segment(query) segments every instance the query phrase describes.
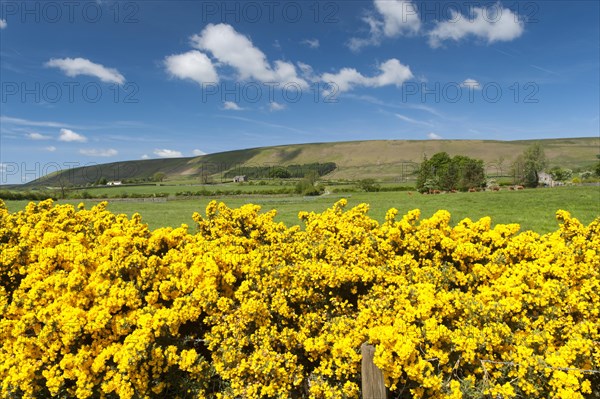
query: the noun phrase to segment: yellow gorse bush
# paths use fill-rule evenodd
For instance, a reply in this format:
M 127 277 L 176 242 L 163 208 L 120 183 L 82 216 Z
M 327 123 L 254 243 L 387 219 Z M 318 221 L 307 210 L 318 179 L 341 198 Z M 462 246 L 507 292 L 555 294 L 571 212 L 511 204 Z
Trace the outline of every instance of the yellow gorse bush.
M 322 213 L 299 213 L 304 226 L 287 227 L 274 221 L 275 212 L 260 213 L 260 207 L 250 204 L 235 210 L 211 201 L 204 216 L 193 214 L 197 227 L 160 228 L 151 232 L 137 214 L 130 218 L 107 211 L 105 202 L 91 208 L 55 205 L 51 200 L 29 204 L 24 211 L 10 214 L 0 201 L 0 393 L 2 398 L 76 397 L 81 398 L 360 398 L 360 346 L 365 340 L 376 346 L 375 360 L 395 398 L 598 398 L 600 356 L 600 217 L 586 227 L 563 211 L 556 212 L 560 225 L 555 232 L 541 236 L 531 232 L 518 233 L 519 225 L 498 225 L 491 229 L 491 219 L 464 220 L 451 227 L 449 213 L 443 210 L 422 221 L 417 209 L 400 218 L 392 208 L 381 225 L 367 215 L 367 204 L 346 211 L 344 199 Z

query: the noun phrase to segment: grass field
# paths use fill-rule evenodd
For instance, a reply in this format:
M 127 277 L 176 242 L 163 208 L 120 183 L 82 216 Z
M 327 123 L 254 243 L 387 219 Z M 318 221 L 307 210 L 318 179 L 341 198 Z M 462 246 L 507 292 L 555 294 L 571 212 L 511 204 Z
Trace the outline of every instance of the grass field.
M 174 195 L 179 192 L 185 192 L 187 191 L 196 192 L 204 190 L 214 192 L 218 190 L 223 191 L 233 191 L 250 192 L 272 190 L 293 187 L 295 182 L 283 182 L 280 184 L 267 181 L 265 185 L 255 184 L 226 183 L 209 185 L 196 184 L 168 183 L 125 186 L 99 187 L 83 188 L 72 192 L 75 193 L 81 193 L 86 192 L 94 196 L 102 196 L 108 198 L 120 196 L 124 194 L 138 194 L 145 195 L 163 193 Z
M 556 229 L 557 225 L 554 215 L 559 208 L 570 212 L 582 222 L 587 224 L 600 215 L 600 186 L 587 186 L 583 187 L 561 187 L 549 189 L 431 195 L 422 195 L 415 192 L 390 192 L 334 194 L 317 197 L 282 196 L 243 196 L 209 197 L 191 200 L 181 200 L 156 203 L 137 201 L 109 203 L 109 209 L 114 212 L 130 215 L 136 212 L 140 213 L 150 228 L 177 226 L 183 223 L 194 225 L 191 216 L 195 211 L 203 214 L 207 203 L 212 200 L 222 201 L 231 207 L 237 207 L 249 203 L 254 203 L 262 206 L 263 210 L 277 209 L 278 213 L 276 220 L 292 225 L 300 223 L 297 216 L 299 211 L 311 211 L 320 212 L 329 207 L 340 198 L 348 199 L 348 207 L 363 203 L 370 203 L 370 215 L 379 221 L 383 221 L 386 211 L 393 207 L 398 209 L 401 215 L 415 208 L 420 209 L 422 217 L 428 217 L 440 209 L 447 209 L 452 215 L 452 224 L 468 217 L 474 220 L 490 215 L 493 223 L 519 223 L 522 230 L 532 230 L 542 234 Z M 22 209 L 29 201 L 7 201 L 8 209 L 13 212 Z M 89 208 L 98 201 L 83 201 Z M 77 204 L 82 201 L 59 201 L 63 203 Z

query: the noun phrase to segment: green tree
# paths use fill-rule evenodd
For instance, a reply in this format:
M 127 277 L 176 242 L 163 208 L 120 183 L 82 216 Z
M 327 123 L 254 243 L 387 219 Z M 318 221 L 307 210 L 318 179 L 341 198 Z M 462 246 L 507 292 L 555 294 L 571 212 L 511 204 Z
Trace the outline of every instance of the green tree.
M 482 160 L 473 159 L 468 157 L 457 156 L 458 160 L 456 161 L 460 175 L 457 187 L 460 190 L 466 190 L 477 187 L 483 187 L 485 184 L 484 164 Z
M 421 192 L 427 191 L 430 189 L 425 187 L 425 183 L 434 180 L 441 184 L 440 177 L 445 175 L 447 167 L 451 162 L 451 157 L 445 152 L 435 153 L 429 160 L 425 157 L 419 168 L 416 185 L 418 190 Z M 437 186 L 431 189 L 439 189 Z
M 433 177 L 433 173 L 429 164 L 428 160 L 425 155 L 423 161 L 420 165 L 417 171 L 417 175 L 416 184 L 417 190 L 421 192 L 428 190 L 424 188 L 425 183 Z
M 592 177 L 594 173 L 592 171 L 588 170 L 587 170 L 579 173 L 579 177 L 583 180 L 584 180 L 588 179 Z M 600 164 L 599 165 L 600 167 Z
M 529 146 L 523 153 L 522 162 L 522 169 L 523 173 L 521 182 L 528 187 L 537 187 L 539 179 L 539 173 L 547 166 L 548 162 L 542 146 L 538 141 Z
M 312 171 L 307 173 L 304 178 L 299 181 L 296 185 L 295 190 L 298 193 L 307 196 L 319 195 L 324 191 L 324 187 L 317 183 L 319 179 L 319 175 L 316 171 Z
M 430 191 L 438 189 L 439 185 L 439 183 L 437 179 L 433 178 L 431 179 L 427 179 L 423 185 L 422 189 L 418 191 L 425 192 L 430 192 Z
M 153 181 L 157 182 L 161 182 L 166 178 L 166 174 L 163 172 L 155 172 L 153 176 Z
M 291 177 L 291 173 L 286 169 L 288 168 L 281 167 L 277 167 L 272 169 L 269 173 L 269 177 L 272 178 L 279 178 L 283 179 Z
M 570 169 L 558 167 L 555 167 L 550 170 L 550 174 L 555 181 L 559 181 L 563 182 L 569 180 L 572 176 L 574 172 Z
M 485 178 L 483 161 L 459 155 L 451 157 L 445 152 L 436 153 L 431 159 L 425 159 L 419 168 L 419 172 L 417 180 L 417 189 L 421 192 L 426 192 L 432 190 L 439 189 L 448 191 L 457 189 L 464 190 L 475 187 L 481 187 L 485 185 Z
M 460 175 L 460 161 L 455 157 L 449 162 L 440 166 L 437 171 L 438 180 L 439 184 L 437 188 L 448 191 L 456 189 L 459 181 Z
M 376 192 L 380 190 L 380 186 L 375 180 L 371 178 L 366 178 L 368 179 L 363 179 L 359 181 L 358 180 L 357 186 L 361 189 L 367 192 Z

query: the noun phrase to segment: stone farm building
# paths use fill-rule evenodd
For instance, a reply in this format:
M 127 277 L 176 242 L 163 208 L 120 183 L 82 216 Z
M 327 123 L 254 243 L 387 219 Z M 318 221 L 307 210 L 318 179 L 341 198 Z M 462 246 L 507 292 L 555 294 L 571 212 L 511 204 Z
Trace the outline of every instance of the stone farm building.
M 560 182 L 555 181 L 550 174 L 544 172 L 540 172 L 538 176 L 538 184 L 542 186 L 553 187 L 561 184 L 560 183 Z

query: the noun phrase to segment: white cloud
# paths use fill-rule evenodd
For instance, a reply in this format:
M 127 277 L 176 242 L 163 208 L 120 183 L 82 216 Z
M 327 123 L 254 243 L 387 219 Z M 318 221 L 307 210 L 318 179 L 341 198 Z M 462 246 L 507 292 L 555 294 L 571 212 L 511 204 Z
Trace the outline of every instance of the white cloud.
M 539 66 L 532 64 L 530 64 L 531 67 L 544 72 L 555 75 L 560 76 L 560 74 L 556 72 Z
M 302 62 L 298 62 L 297 64 L 300 70 L 301 74 L 302 77 L 306 80 L 312 82 L 317 82 L 320 78 L 314 73 L 313 68 L 309 65 Z
M 7 27 L 7 23 L 6 20 L 2 19 L 0 19 L 0 29 L 5 29 Z
M 87 138 L 71 130 L 67 129 L 61 129 L 60 132 L 58 140 L 60 141 L 67 142 L 86 142 Z
M 441 136 L 435 133 L 431 132 L 427 134 L 427 137 L 432 140 L 441 140 L 442 138 Z
M 369 81 L 373 86 L 378 87 L 395 84 L 398 87 L 402 85 L 405 81 L 414 77 L 409 67 L 402 64 L 396 59 L 391 59 L 378 66 L 382 73 L 374 77 L 369 79 Z
M 22 126 L 43 127 L 53 127 L 51 128 L 70 127 L 67 124 L 58 122 L 46 121 L 34 121 L 18 118 L 11 117 L 2 115 L 0 118 L 0 122 L 18 125 Z
M 367 85 L 367 78 L 360 73 L 354 68 L 343 68 L 337 74 L 326 73 L 322 75 L 322 79 L 325 83 L 334 85 L 337 91 L 341 92 L 351 90 L 353 86 L 360 85 Z
M 162 158 L 174 158 L 183 157 L 183 154 L 179 151 L 167 149 L 155 149 L 153 153 L 158 156 Z
M 50 146 L 43 148 L 47 151 L 52 152 L 56 151 L 57 148 L 54 146 Z
M 481 87 L 480 83 L 476 80 L 469 78 L 462 82 L 460 86 L 464 88 L 468 88 L 476 90 L 481 90 Z
M 225 101 L 223 105 L 223 109 L 226 110 L 230 110 L 239 111 L 244 109 L 237 104 L 237 103 L 230 101 Z
M 353 68 L 344 68 L 335 74 L 327 73 L 323 74 L 321 78 L 323 82 L 334 84 L 339 92 L 351 90 L 356 86 L 375 87 L 380 87 L 390 85 L 400 86 L 407 80 L 414 77 L 409 67 L 402 64 L 396 59 L 390 59 L 379 66 L 381 74 L 371 77 L 366 77 Z
M 193 47 L 199 50 L 209 51 L 220 63 L 228 65 L 236 70 L 241 80 L 254 79 L 261 82 L 276 82 L 282 84 L 294 82 L 304 88 L 308 86 L 307 82 L 298 76 L 294 64 L 279 60 L 275 61 L 273 66 L 269 63 L 265 54 L 253 44 L 249 38 L 239 33 L 230 25 L 221 23 L 216 25 L 212 24 L 207 25 L 200 34 L 191 37 L 191 43 Z
M 383 18 L 383 32 L 386 37 L 395 37 L 404 34 L 414 34 L 419 32 L 421 26 L 421 22 L 416 5 L 411 0 L 375 0 L 374 3 L 377 10 Z
M 396 113 L 395 116 L 404 121 L 410 123 L 414 124 L 427 126 L 432 127 L 433 125 L 434 124 L 424 121 L 422 121 L 411 118 L 401 114 Z
M 387 37 L 391 38 L 403 35 L 417 34 L 421 28 L 421 21 L 418 12 L 417 6 L 410 0 L 374 0 L 374 5 L 379 15 L 368 15 L 362 19 L 369 27 L 369 36 L 366 38 L 351 38 L 346 45 L 353 51 L 360 51 L 363 47 L 370 46 L 379 46 L 383 37 Z
M 114 149 L 81 149 L 79 152 L 84 155 L 94 157 L 112 157 L 117 155 L 118 151 Z
M 452 19 L 446 21 L 438 22 L 433 30 L 428 33 L 430 46 L 434 47 L 438 47 L 446 40 L 450 40 L 459 41 L 468 36 L 474 36 L 480 39 L 486 40 L 488 44 L 500 41 L 510 41 L 515 39 L 522 35 L 524 31 L 524 24 L 523 20 L 509 9 L 503 8 L 501 4 L 497 3 L 493 7 L 485 8 L 476 7 L 472 8 L 470 17 L 464 16 L 455 10 L 451 10 Z
M 275 102 L 271 102 L 270 101 L 269 106 L 270 111 L 279 111 L 284 109 L 287 107 L 283 104 L 282 104 Z
M 145 160 L 150 158 L 148 154 L 143 154 L 141 157 L 141 159 Z
M 377 46 L 381 45 L 382 31 L 381 27 L 383 23 L 372 16 L 363 17 L 363 21 L 369 25 L 370 29 L 370 36 L 366 38 L 352 38 L 348 41 L 347 45 L 352 51 L 356 52 L 360 51 L 363 47 L 370 46 Z
M 301 43 L 307 45 L 309 48 L 314 49 L 319 48 L 320 46 L 320 41 L 317 39 L 306 39 L 301 42 Z
M 58 68 L 64 72 L 68 77 L 75 77 L 79 75 L 86 75 L 95 77 L 106 83 L 115 83 L 120 85 L 125 82 L 125 77 L 113 68 L 107 68 L 102 65 L 94 63 L 87 59 L 81 58 L 74 58 L 54 59 L 54 58 L 46 62 L 45 66 Z
M 198 149 L 194 149 L 192 152 L 194 156 L 199 156 L 206 155 L 206 152 L 203 151 Z
M 27 137 L 32 140 L 46 140 L 51 139 L 51 137 L 46 135 L 42 135 L 42 134 L 36 132 L 32 132 L 32 133 L 27 134 Z
M 306 135 L 311 134 L 306 131 L 289 126 L 278 124 L 268 122 L 244 117 L 228 115 L 226 116 L 221 116 L 224 118 L 235 120 L 252 123 L 260 125 L 279 130 L 286 130 L 297 134 Z
M 186 53 L 175 55 L 167 56 L 164 61 L 165 67 L 171 76 L 182 79 L 189 79 L 200 84 L 205 83 L 215 83 L 219 81 L 218 75 L 211 61 L 208 56 L 201 52 L 196 50 L 193 50 Z

